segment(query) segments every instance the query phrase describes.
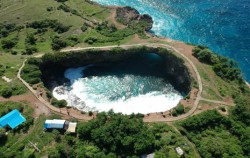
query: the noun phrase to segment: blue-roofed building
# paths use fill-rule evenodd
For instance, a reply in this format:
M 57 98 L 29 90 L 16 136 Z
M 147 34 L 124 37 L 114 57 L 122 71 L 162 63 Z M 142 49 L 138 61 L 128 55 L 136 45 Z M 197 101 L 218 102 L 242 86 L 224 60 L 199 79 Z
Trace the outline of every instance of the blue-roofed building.
M 1 117 L 0 120 L 0 128 L 2 128 L 6 126 L 7 125 L 11 127 L 13 129 L 19 125 L 26 121 L 26 120 L 21 114 L 18 110 L 14 109 L 16 110 L 13 110 L 7 114 Z

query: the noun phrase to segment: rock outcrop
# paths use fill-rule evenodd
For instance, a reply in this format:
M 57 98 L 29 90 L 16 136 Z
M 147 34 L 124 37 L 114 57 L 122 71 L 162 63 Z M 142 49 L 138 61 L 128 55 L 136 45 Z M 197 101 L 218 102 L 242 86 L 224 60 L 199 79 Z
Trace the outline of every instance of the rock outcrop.
M 153 20 L 151 16 L 147 14 L 145 14 L 141 15 L 136 9 L 127 6 L 125 7 L 118 7 L 116 10 L 116 20 L 121 23 L 128 26 L 128 27 L 132 27 L 136 26 L 143 27 L 145 31 L 149 31 L 152 28 L 153 24 Z

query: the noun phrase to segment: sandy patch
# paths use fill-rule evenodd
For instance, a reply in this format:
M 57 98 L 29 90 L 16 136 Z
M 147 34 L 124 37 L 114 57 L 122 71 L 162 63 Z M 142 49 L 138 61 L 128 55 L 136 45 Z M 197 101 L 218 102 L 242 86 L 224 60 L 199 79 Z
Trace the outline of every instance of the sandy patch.
M 5 76 L 3 76 L 2 79 L 9 83 L 10 82 L 13 80 Z

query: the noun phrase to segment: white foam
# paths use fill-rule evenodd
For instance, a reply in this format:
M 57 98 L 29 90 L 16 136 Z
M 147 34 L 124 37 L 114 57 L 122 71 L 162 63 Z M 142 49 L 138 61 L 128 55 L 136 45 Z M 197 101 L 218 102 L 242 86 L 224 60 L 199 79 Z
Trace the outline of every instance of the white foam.
M 155 91 L 148 93 L 135 96 L 125 99 L 125 96 L 113 101 L 109 100 L 105 93 L 92 93 L 90 94 L 86 92 L 92 92 L 93 88 L 88 86 L 93 86 L 98 89 L 103 88 L 103 85 L 101 86 L 98 85 L 98 81 L 102 81 L 103 78 L 99 77 L 94 77 L 90 79 L 88 78 L 82 78 L 83 75 L 82 70 L 86 69 L 86 67 L 82 67 L 75 69 L 69 69 L 65 71 L 65 76 L 70 80 L 72 84 L 70 88 L 62 86 L 56 87 L 53 91 L 53 96 L 59 100 L 63 99 L 67 101 L 68 106 L 72 106 L 77 108 L 83 111 L 104 111 L 106 112 L 112 109 L 117 113 L 119 112 L 125 114 L 139 113 L 146 114 L 156 112 L 161 112 L 169 110 L 176 106 L 182 98 L 182 96 L 171 88 L 165 89 L 170 93 L 164 94 L 160 91 Z M 113 82 L 110 77 L 106 77 L 102 83 L 104 84 L 104 91 L 109 88 L 107 82 L 111 81 L 111 85 L 113 85 L 117 88 L 119 85 L 117 81 Z M 117 89 L 114 89 L 113 92 L 116 93 Z M 91 84 L 88 83 L 91 81 Z

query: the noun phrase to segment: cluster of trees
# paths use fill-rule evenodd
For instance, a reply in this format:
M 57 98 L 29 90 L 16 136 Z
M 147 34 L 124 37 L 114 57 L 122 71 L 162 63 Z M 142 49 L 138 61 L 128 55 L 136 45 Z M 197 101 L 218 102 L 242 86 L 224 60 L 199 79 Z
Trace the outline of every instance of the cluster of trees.
M 53 50 L 59 50 L 67 46 L 68 45 L 66 41 L 67 40 L 65 40 L 62 38 L 58 36 L 54 36 L 56 37 L 53 37 L 51 45 Z
M 6 23 L 0 23 L 0 37 L 6 37 L 11 33 L 15 31 L 19 31 L 25 27 L 22 26 L 17 26 L 17 25 L 13 23 L 8 23 L 10 24 Z
M 180 123 L 181 129 L 182 134 L 186 135 L 192 142 L 194 142 L 198 150 L 202 157 L 208 158 L 213 157 L 224 157 L 222 158 L 231 157 L 248 157 L 250 153 L 248 149 L 250 148 L 249 138 L 249 127 L 242 125 L 242 123 L 236 120 L 232 119 L 234 117 L 230 116 L 229 118 L 223 116 L 215 110 L 210 110 L 191 117 L 185 120 Z
M 249 89 L 245 91 L 247 92 L 242 93 L 242 94 L 238 92 L 232 97 L 234 97 L 234 101 L 236 105 L 234 109 L 233 107 L 232 113 L 232 117 L 236 120 L 239 121 L 244 124 L 244 125 L 249 127 L 250 125 L 250 94 Z
M 78 37 L 73 35 L 71 36 L 70 36 L 65 39 L 61 37 L 57 36 L 55 36 L 52 38 L 52 42 L 51 45 L 52 49 L 56 51 L 66 47 L 68 46 L 72 46 L 72 47 L 79 43 L 80 43 L 80 41 Z
M 243 81 L 240 69 L 238 67 L 236 62 L 234 61 L 219 55 L 214 53 L 206 47 L 202 46 L 198 46 L 193 49 L 193 55 L 202 62 L 212 65 L 213 67 L 214 72 L 223 79 L 232 81 L 235 80 L 239 81 L 242 83 Z
M 37 52 L 38 49 L 37 49 L 35 45 L 36 45 L 36 43 L 37 39 L 33 33 L 28 33 L 30 34 L 27 34 L 25 41 L 25 53 L 23 54 L 30 55 L 34 53 Z
M 59 10 L 63 10 L 65 12 L 70 13 L 74 15 L 78 16 L 86 20 L 88 19 L 84 18 L 84 16 L 75 9 L 71 9 L 69 6 L 64 3 L 62 3 L 56 8 Z
M 113 24 L 109 25 L 107 21 L 104 22 L 99 24 L 98 24 L 95 29 L 97 32 L 106 37 L 107 38 L 102 38 L 90 37 L 86 39 L 85 40 L 86 43 L 92 44 L 96 42 L 99 43 L 116 42 L 121 40 L 125 38 L 134 34 L 135 34 L 135 32 L 134 30 L 127 27 L 128 28 L 121 29 L 117 29 L 115 25 Z
M 40 29 L 40 30 L 45 29 L 51 28 L 52 29 L 56 32 L 60 34 L 61 33 L 67 32 L 70 28 L 72 26 L 67 26 L 61 23 L 56 20 L 44 19 L 46 20 L 34 21 L 30 23 L 27 23 L 26 26 L 27 28 Z
M 62 108 L 67 106 L 67 102 L 64 100 L 58 100 L 54 98 L 51 99 L 51 104 L 56 107 Z
M 7 98 L 8 98 L 14 95 L 18 95 L 22 94 L 26 92 L 26 88 L 22 85 L 12 84 L 7 84 L 3 85 L 0 85 L 0 96 Z
M 153 151 L 154 143 L 154 136 L 152 132 L 148 127 L 144 125 L 142 119 L 135 118 L 131 118 L 128 116 L 124 116 L 121 114 L 115 114 L 112 112 L 106 113 L 108 114 L 103 113 L 99 113 L 94 121 L 93 121 L 80 125 L 78 129 L 79 138 L 83 140 L 88 140 L 92 142 L 98 146 L 98 147 L 104 151 L 106 151 L 105 154 L 114 153 L 118 156 L 124 157 L 127 156 L 132 156 L 134 155 L 139 156 L 146 153 Z
M 173 109 L 172 114 L 173 116 L 177 116 L 182 114 L 185 113 L 185 109 L 183 105 L 183 104 L 180 103 Z
M 21 75 L 24 80 L 30 84 L 36 84 L 40 82 L 41 80 L 42 73 L 39 68 L 39 63 L 40 65 L 41 61 L 40 59 L 33 58 L 29 58 L 27 62 L 22 70 Z
M 1 42 L 2 48 L 5 49 L 10 49 L 14 47 L 15 47 L 18 42 L 18 38 L 16 36 L 15 38 L 9 39 L 3 39 Z
M 107 113 L 99 113 L 96 119 L 85 123 L 78 123 L 77 136 L 67 133 L 63 133 L 57 130 L 51 132 L 55 141 L 55 145 L 48 150 L 48 154 L 49 158 L 60 157 L 68 157 L 105 158 L 128 157 L 138 158 L 142 155 L 154 152 L 156 158 L 175 157 L 179 157 L 175 150 L 176 146 L 181 146 L 187 157 L 191 154 L 192 150 L 191 148 L 181 136 L 166 124 L 162 123 L 147 124 L 143 123 L 142 119 L 139 115 L 135 115 L 128 116 L 120 114 L 115 114 L 111 111 Z

